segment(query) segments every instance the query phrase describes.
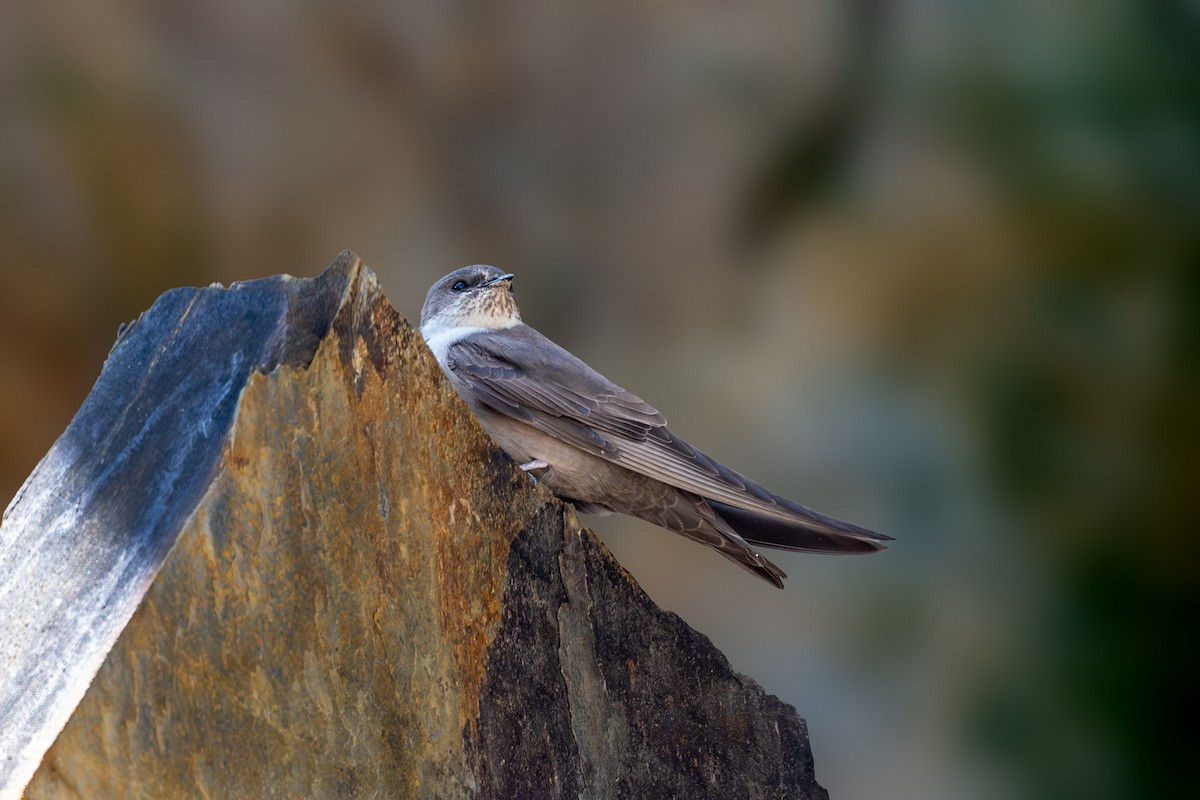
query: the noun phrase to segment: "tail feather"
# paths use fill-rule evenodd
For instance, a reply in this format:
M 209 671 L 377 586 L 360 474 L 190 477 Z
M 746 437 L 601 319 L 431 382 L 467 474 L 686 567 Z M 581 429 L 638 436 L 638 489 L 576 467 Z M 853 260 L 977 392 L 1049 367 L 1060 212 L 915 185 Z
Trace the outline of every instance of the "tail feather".
M 656 519 L 646 516 L 642 518 L 706 545 L 749 572 L 782 590 L 786 573 L 776 565 L 758 553 L 701 498 L 672 488 L 675 498 L 669 506 L 662 507 L 663 514 Z
M 620 510 L 709 547 L 758 577 L 781 589 L 786 575 L 779 567 L 761 555 L 751 546 L 701 497 L 658 482 L 639 483 L 638 490 L 625 497 Z
M 706 499 L 706 504 L 747 542 L 756 545 L 794 551 L 853 554 L 870 553 L 885 549 L 890 537 L 805 509 L 806 514 L 784 519 Z

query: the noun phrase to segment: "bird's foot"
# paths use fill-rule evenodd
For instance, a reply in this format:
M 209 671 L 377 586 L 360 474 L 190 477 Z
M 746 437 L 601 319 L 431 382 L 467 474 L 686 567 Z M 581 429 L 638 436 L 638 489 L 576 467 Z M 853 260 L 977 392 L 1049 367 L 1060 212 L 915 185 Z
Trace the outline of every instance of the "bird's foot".
M 539 478 L 544 476 L 544 470 L 548 470 L 551 466 L 542 459 L 533 459 L 523 464 L 519 465 L 521 470 L 527 473 L 535 485 L 539 482 Z

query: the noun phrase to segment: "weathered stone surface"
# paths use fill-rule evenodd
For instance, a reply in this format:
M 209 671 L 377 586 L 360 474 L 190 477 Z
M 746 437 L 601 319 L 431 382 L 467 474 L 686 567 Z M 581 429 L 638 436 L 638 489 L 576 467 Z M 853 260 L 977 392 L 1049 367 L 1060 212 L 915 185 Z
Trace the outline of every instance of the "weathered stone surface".
M 469 741 L 475 773 L 486 797 L 695 798 L 827 798 L 815 779 L 806 725 L 793 709 L 734 671 L 708 639 L 690 628 L 678 616 L 657 608 L 591 532 L 580 528 L 571 512 L 562 531 L 535 525 L 517 537 L 511 549 L 501 628 L 490 648 L 476 736 Z
M 253 370 L 308 363 L 348 293 L 364 289 L 360 262 L 348 252 L 323 277 L 309 282 L 290 279 L 251 282 L 234 289 L 179 289 L 167 293 L 134 325 L 124 330 L 90 396 L 5 512 L 0 535 L 0 796 L 25 783 L 75 706 L 142 597 L 185 522 L 215 476 L 242 388 Z
M 150 584 L 89 688 L 26 790 L 28 798 L 171 797 L 825 797 L 815 780 L 804 724 L 793 710 L 734 672 L 709 641 L 654 605 L 565 506 L 537 489 L 491 444 L 456 398 L 413 329 L 395 313 L 361 263 L 348 254 L 316 282 L 276 280 L 205 292 L 287 297 L 273 341 L 228 393 L 233 397 L 210 464 L 191 450 L 163 449 L 155 467 L 177 460 L 179 476 L 200 471 L 191 495 L 170 496 L 171 513 L 153 529 L 166 557 L 138 577 Z M 195 323 L 220 329 L 221 300 L 199 312 L 168 294 L 116 348 L 105 374 L 144 330 L 179 338 Z M 215 336 L 176 367 L 200 375 L 240 350 Z M 147 468 L 113 473 L 132 498 L 162 482 Z M 6 679 L 4 688 L 29 691 L 30 684 Z M 40 671 L 29 666 L 23 676 L 36 683 Z M 73 653 L 42 650 L 47 659 Z

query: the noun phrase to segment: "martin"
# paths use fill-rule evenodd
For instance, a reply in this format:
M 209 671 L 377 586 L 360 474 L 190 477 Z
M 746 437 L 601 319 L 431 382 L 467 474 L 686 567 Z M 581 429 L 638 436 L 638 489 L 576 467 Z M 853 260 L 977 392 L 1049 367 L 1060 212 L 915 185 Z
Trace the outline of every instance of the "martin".
M 522 322 L 512 286 L 514 276 L 489 265 L 460 268 L 435 283 L 428 292 L 421 314 L 421 333 L 452 384 L 482 425 L 503 450 L 541 483 L 583 513 L 620 513 L 632 515 L 702 543 L 780 589 L 785 573 L 757 551 L 760 546 L 787 550 L 830 553 L 867 553 L 883 549 L 889 537 L 818 513 L 775 494 L 703 454 L 668 430 L 664 416 L 643 400 L 604 378 L 577 358 Z

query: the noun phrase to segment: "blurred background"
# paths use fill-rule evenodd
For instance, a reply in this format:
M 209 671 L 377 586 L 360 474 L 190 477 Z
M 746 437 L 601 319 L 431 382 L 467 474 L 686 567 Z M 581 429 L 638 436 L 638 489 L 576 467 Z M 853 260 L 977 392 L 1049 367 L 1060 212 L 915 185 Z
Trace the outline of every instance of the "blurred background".
M 735 666 L 799 709 L 809 724 L 819 779 L 835 798 L 1110 798 L 1200 796 L 1193 756 L 1200 530 L 1200 7 L 1185 0 L 908 0 L 640 4 L 231 2 L 79 3 L 0 3 L 0 497 L 6 502 L 66 425 L 96 378 L 118 328 L 173 286 L 321 271 L 346 246 L 375 268 L 396 307 L 415 322 L 428 285 L 456 266 L 487 261 L 514 272 L 526 320 L 662 410 L 682 437 L 786 496 L 898 538 L 891 550 L 865 559 L 778 555 L 791 580 L 780 593 L 698 546 L 631 519 L 586 517 L 653 598 L 714 640 Z

